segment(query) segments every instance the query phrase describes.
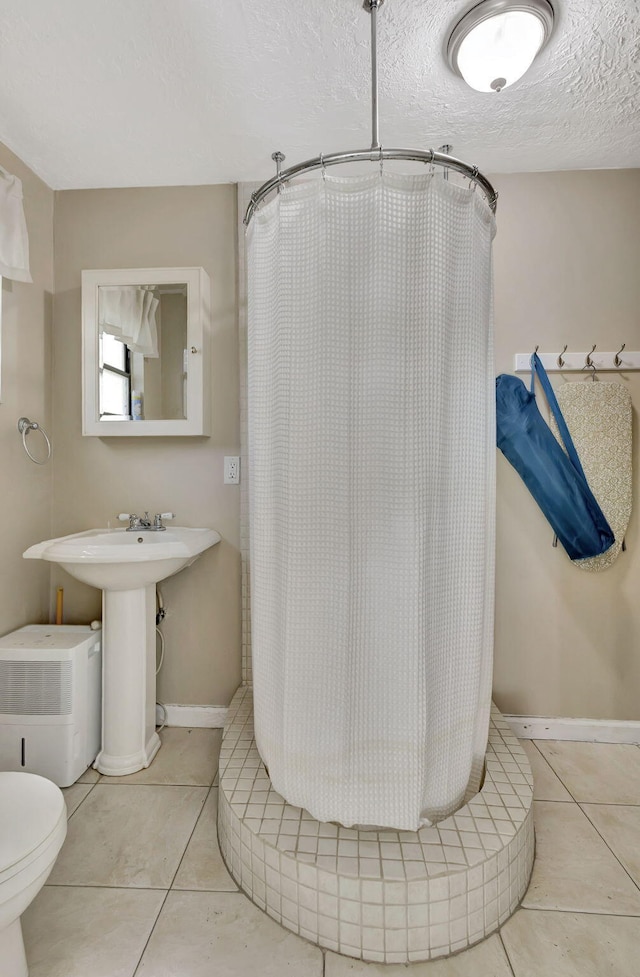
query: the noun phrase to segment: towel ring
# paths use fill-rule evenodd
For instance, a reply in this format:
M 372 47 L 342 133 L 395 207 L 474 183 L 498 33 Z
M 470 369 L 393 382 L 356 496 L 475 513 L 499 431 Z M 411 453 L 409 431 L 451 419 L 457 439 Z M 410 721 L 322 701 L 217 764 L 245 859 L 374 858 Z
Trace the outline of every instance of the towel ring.
M 51 457 L 52 450 L 50 440 L 43 428 L 36 422 L 32 422 L 28 417 L 21 417 L 18 421 L 17 427 L 22 436 L 22 441 L 24 449 L 28 456 L 35 464 L 42 465 L 46 464 Z M 27 445 L 26 439 L 27 435 L 32 430 L 39 431 L 44 437 L 47 447 L 47 457 L 41 461 L 37 460 L 31 453 Z

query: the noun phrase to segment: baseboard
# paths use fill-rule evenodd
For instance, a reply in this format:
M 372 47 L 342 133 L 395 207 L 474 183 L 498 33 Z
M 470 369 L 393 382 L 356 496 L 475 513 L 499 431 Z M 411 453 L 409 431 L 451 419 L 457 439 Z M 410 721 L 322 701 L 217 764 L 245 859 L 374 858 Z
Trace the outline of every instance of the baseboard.
M 173 727 L 208 728 L 222 728 L 225 723 L 228 711 L 227 707 L 211 705 L 198 705 L 165 704 L 156 706 L 156 722 L 160 725 L 164 722 L 166 726 Z M 166 711 L 166 717 L 163 713 L 163 707 Z
M 525 739 L 543 739 L 622 744 L 640 744 L 640 721 L 626 721 L 536 717 L 504 715 L 517 737 Z
M 595 720 L 585 719 L 536 717 L 505 715 L 516 736 L 525 739 L 544 739 L 621 744 L 640 744 L 640 721 Z M 207 728 L 224 728 L 228 710 L 226 706 L 165 704 L 166 714 L 166 725 L 172 727 Z M 156 706 L 156 720 L 160 725 L 165 719 L 161 708 Z

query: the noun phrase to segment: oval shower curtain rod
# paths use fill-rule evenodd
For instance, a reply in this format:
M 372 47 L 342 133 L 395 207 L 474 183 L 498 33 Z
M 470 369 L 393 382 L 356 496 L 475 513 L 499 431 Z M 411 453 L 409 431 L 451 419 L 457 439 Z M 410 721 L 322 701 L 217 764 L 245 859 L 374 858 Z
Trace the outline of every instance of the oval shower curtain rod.
M 377 11 L 385 0 L 364 0 L 363 7 L 371 14 L 371 76 L 372 106 L 372 142 L 370 148 L 323 155 L 307 160 L 281 171 L 281 164 L 285 158 L 281 152 L 272 153 L 272 158 L 276 164 L 276 176 L 266 182 L 252 194 L 243 222 L 247 227 L 256 209 L 263 199 L 295 177 L 305 173 L 348 162 L 396 160 L 416 161 L 456 171 L 480 187 L 487 199 L 490 208 L 495 214 L 498 195 L 489 180 L 474 166 L 440 151 L 408 149 L 384 149 L 379 142 L 378 117 L 377 38 Z

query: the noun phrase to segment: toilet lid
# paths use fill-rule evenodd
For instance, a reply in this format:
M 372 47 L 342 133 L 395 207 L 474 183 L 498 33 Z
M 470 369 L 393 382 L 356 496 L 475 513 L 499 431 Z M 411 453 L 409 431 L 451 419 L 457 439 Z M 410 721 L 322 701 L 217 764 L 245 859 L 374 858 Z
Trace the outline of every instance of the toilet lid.
M 65 802 L 61 791 L 53 782 L 34 774 L 14 772 L 0 772 L 0 875 L 12 866 L 28 857 L 33 851 L 42 845 L 55 830 L 65 809 Z

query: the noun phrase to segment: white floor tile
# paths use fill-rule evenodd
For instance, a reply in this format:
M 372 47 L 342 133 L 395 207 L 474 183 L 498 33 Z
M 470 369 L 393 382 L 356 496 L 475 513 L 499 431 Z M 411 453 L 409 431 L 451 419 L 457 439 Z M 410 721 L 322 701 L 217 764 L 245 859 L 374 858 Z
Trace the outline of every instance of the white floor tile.
M 49 879 L 51 884 L 114 886 L 130 886 L 142 888 L 168 888 L 181 859 L 207 794 L 207 787 L 187 787 L 106 785 L 98 783 L 69 822 L 67 838 Z
M 69 818 L 74 813 L 85 798 L 93 788 L 93 784 L 89 783 L 82 783 L 78 782 L 62 790 L 64 796 L 67 809 L 67 814 Z
M 259 910 L 241 893 L 182 892 L 170 891 L 135 977 L 286 977 L 322 977 L 323 962 L 321 950 L 281 927 Z
M 96 783 L 100 778 L 100 774 L 92 767 L 88 767 L 84 772 L 78 779 L 75 783 Z
M 519 910 L 503 927 L 501 934 L 516 977 L 637 977 L 640 972 L 638 959 L 640 946 L 639 925 L 637 918 L 554 912 Z
M 173 884 L 173 888 L 214 891 L 237 891 L 237 886 L 227 871 L 220 853 L 217 832 L 217 809 L 218 791 L 216 787 L 210 792 L 184 856 Z
M 640 806 L 604 805 L 582 805 L 584 811 L 615 854 L 620 860 L 637 884 L 640 885 Z
M 211 786 L 217 771 L 222 735 L 222 729 L 188 728 L 170 727 L 163 730 L 159 733 L 162 745 L 149 767 L 130 775 L 122 777 L 103 777 L 101 783 L 116 783 L 158 785 Z
M 536 743 L 531 740 L 520 740 L 521 744 L 527 754 L 533 772 L 534 784 L 534 799 L 539 800 L 568 801 L 574 800 L 545 758 L 538 749 Z
M 525 895 L 523 905 L 528 908 L 564 910 L 591 913 L 612 913 L 624 915 L 640 915 L 640 891 L 634 884 L 577 804 L 541 801 L 535 802 L 536 854 L 530 886 Z M 637 924 L 640 933 L 640 920 Z
M 499 937 L 495 935 L 480 944 L 450 958 L 428 962 L 406 965 L 402 964 L 367 963 L 329 952 L 326 956 L 325 968 L 325 977 L 512 977 L 512 973 Z
M 45 886 L 21 918 L 30 977 L 132 977 L 166 894 L 157 890 L 131 890 L 96 888 Z
M 216 776 L 221 731 L 172 728 L 162 731 L 163 747 L 149 769 L 126 779 L 101 778 L 90 768 L 64 793 L 70 817 L 68 838 L 48 883 L 22 918 L 31 977 L 190 977 L 322 977 L 322 952 L 269 919 L 240 893 L 223 865 L 217 842 L 216 817 L 217 790 L 207 791 Z M 546 741 L 522 741 L 533 767 L 536 802 L 537 859 L 524 906 L 501 931 L 515 977 L 638 977 L 640 948 L 640 892 L 618 860 L 640 886 L 640 787 L 640 749 L 627 746 Z M 510 977 L 512 972 L 498 935 L 449 959 L 409 965 L 369 964 L 327 952 L 325 977 Z M 138 962 L 175 874 L 175 881 L 138 969 Z M 566 788 L 583 803 L 581 810 Z
M 538 740 L 537 745 L 576 801 L 587 802 L 634 804 L 640 799 L 640 748 L 634 745 L 604 744 L 543 740 Z

